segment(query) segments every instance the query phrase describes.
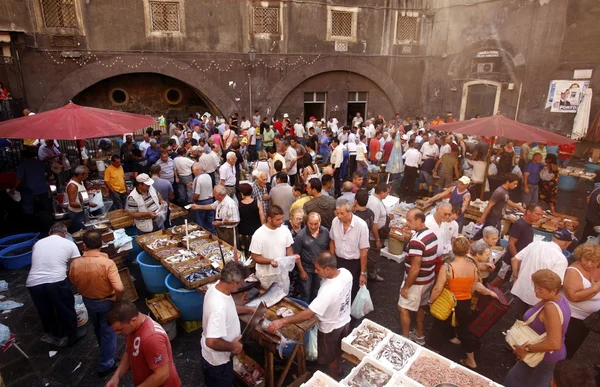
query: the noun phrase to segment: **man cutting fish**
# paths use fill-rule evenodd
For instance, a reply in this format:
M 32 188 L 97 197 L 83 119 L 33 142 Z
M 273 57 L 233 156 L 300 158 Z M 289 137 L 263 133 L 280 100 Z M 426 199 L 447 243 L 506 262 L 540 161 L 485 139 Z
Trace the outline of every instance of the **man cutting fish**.
M 336 257 L 329 252 L 325 251 L 320 253 L 314 258 L 315 272 L 323 280 L 317 296 L 310 304 L 308 308 L 292 316 L 273 321 L 268 328 L 269 332 L 275 334 L 283 325 L 299 323 L 310 319 L 316 314 L 319 320 L 318 333 L 318 363 L 327 367 L 327 373 L 334 378 L 338 378 L 340 373 L 341 339 L 349 334 L 351 304 L 352 276 L 349 271 L 343 268 L 338 269 Z
M 209 287 L 204 298 L 202 325 L 203 329 L 201 343 L 202 364 L 206 386 L 232 386 L 234 382 L 232 355 L 237 355 L 242 351 L 241 332 L 238 314 L 249 314 L 255 312 L 254 308 L 236 305 L 231 294 L 240 288 L 248 275 L 247 269 L 242 263 L 230 261 L 226 264 L 221 273 L 221 279 L 216 285 Z

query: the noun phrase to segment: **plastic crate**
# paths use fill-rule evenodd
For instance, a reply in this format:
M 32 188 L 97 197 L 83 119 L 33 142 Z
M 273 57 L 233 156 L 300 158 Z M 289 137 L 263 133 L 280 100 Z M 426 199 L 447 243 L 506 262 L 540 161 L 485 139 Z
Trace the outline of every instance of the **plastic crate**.
M 320 371 L 316 371 L 310 379 L 306 382 L 300 385 L 303 387 L 310 387 L 321 386 L 334 387 L 341 386 L 338 382 L 326 374 Z
M 480 296 L 477 304 L 477 309 L 479 313 L 471 323 L 468 328 L 473 335 L 478 338 L 482 336 L 507 312 L 510 303 L 500 288 L 489 286 L 488 288 L 498 295 L 498 299 L 493 298 L 490 296 Z
M 340 381 L 340 386 L 349 386 L 349 382 L 357 375 L 361 368 L 369 364 L 378 369 L 386 373 L 390 376 L 390 380 L 385 385 L 385 387 L 390 387 L 395 386 L 394 381 L 394 370 L 387 368 L 380 363 L 376 362 L 375 360 L 368 356 L 367 356 L 355 367 L 351 371 L 346 377 Z
M 360 349 L 355 347 L 351 344 L 357 336 L 358 331 L 362 329 L 366 325 L 372 326 L 378 329 L 386 331 L 386 337 L 393 333 L 388 329 L 368 319 L 364 319 L 361 324 L 357 327 L 346 337 L 342 339 L 341 347 L 343 351 L 352 355 L 356 357 L 361 360 L 369 354 L 365 352 Z M 377 344 L 373 349 L 370 353 L 373 353 L 377 348 Z
M 382 342 L 378 344 L 373 352 L 369 356 L 373 358 L 376 362 L 380 363 L 385 367 L 391 369 L 395 371 L 400 371 L 406 368 L 411 362 L 415 358 L 419 355 L 421 347 L 417 344 L 409 340 L 402 336 L 396 334 L 392 332 Z M 378 358 L 379 354 L 383 351 L 384 347 L 393 339 L 398 340 L 411 345 L 415 350 L 415 352 L 401 368 L 402 369 L 395 369 L 393 364 L 384 358 Z

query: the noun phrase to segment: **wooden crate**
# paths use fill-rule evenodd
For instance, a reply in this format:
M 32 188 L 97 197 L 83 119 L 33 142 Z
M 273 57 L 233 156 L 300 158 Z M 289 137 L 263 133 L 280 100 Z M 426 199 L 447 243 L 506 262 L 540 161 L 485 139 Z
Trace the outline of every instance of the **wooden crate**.
M 116 265 L 119 270 L 121 269 L 126 268 L 126 259 L 129 255 L 129 251 L 126 251 L 110 257 L 110 258 Z
M 258 369 L 262 374 L 264 378 L 265 375 L 265 371 L 255 360 L 251 358 L 243 352 L 235 356 L 240 362 L 247 365 L 249 369 Z M 250 383 L 245 380 L 234 370 L 234 375 L 238 384 L 238 385 L 250 387 L 263 387 L 265 384 L 265 378 L 257 384 Z
M 188 211 L 183 208 L 172 203 L 169 204 L 170 210 L 170 220 L 172 221 L 175 219 L 186 217 L 188 215 Z
M 220 274 L 205 278 L 194 282 L 190 282 L 184 278 L 185 276 L 193 272 L 198 270 L 198 269 L 181 272 L 175 271 L 172 267 L 168 270 L 183 283 L 186 288 L 190 289 L 194 289 L 211 282 L 214 282 L 220 279 Z
M 124 291 L 123 295 L 122 300 L 126 301 L 135 302 L 139 297 L 136 290 L 129 271 L 128 268 L 124 268 L 119 271 L 119 275 L 124 286 Z
M 146 304 L 154 316 L 156 321 L 160 324 L 163 325 L 168 322 L 176 319 L 180 317 L 180 312 L 170 299 L 169 295 L 161 295 L 161 296 L 148 300 L 146 300 Z

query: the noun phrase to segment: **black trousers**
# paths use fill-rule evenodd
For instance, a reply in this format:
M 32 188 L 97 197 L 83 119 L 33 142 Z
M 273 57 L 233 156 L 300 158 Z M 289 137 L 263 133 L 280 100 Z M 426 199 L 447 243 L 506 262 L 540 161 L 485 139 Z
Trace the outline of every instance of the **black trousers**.
M 217 387 L 230 387 L 234 385 L 233 361 L 231 359 L 228 363 L 221 365 L 217 366 L 213 366 L 202 358 L 202 364 L 205 382 L 206 386 Z
M 342 258 L 336 256 L 338 269 L 341 268 L 345 268 L 351 273 L 353 278 L 351 296 L 351 300 L 353 301 L 359 289 L 360 285 L 360 278 L 361 268 L 360 259 L 354 259 L 350 260 Z
M 74 306 L 74 296 L 69 282 L 66 277 L 63 281 L 38 285 L 28 288 L 34 304 L 38 312 L 43 326 L 44 332 L 59 337 L 70 336 L 76 333 L 77 325 L 77 317 Z
M 351 180 L 353 178 L 353 174 L 357 169 L 357 167 L 356 154 L 351 154 L 350 156 L 349 154 L 349 159 L 348 166 L 349 164 L 348 172 L 348 176 Z
M 335 169 L 333 177 L 334 177 L 334 186 L 335 198 L 341 196 L 341 182 L 340 177 L 341 167 Z
M 462 346 L 466 353 L 470 353 L 474 352 L 476 342 L 473 336 L 468 329 L 470 321 L 471 309 L 471 299 L 458 301 L 455 309 L 456 319 L 458 326 L 454 329 L 451 324 L 452 319 L 452 315 L 447 319 L 443 321 L 436 319 L 434 319 L 433 325 L 427 336 L 427 344 L 438 351 L 444 342 L 454 337 L 455 329 Z
M 565 345 L 567 352 L 567 359 L 572 359 L 589 334 L 589 329 L 584 325 L 583 320 L 578 319 L 574 317 L 571 317 L 566 334 L 565 339 Z
M 417 177 L 418 177 L 418 168 L 414 167 L 406 166 L 404 172 L 404 176 L 401 183 L 400 188 L 399 197 L 406 197 L 410 198 L 415 196 L 415 191 L 414 189 Z

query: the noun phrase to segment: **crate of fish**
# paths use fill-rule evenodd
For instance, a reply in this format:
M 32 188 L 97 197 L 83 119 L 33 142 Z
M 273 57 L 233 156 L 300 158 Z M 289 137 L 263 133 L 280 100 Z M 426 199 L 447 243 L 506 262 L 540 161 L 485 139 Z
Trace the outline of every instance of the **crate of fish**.
M 197 253 L 191 250 L 186 250 L 182 248 L 178 248 L 180 249 L 174 254 L 168 257 L 162 258 L 162 261 L 165 266 L 172 266 L 172 265 L 188 261 L 195 258 L 200 257 Z
M 432 387 L 444 383 L 450 383 L 458 386 L 487 387 L 497 385 L 490 380 L 455 363 L 422 347 L 419 354 L 412 362 L 412 363 L 401 372 L 408 378 L 415 382 L 414 386 L 423 387 Z
M 362 323 L 357 327 L 346 337 L 342 339 L 341 347 L 343 351 L 357 357 L 360 361 L 367 355 L 374 352 L 375 348 L 391 333 L 388 329 L 368 319 L 364 319 Z
M 320 371 L 316 371 L 310 379 L 301 385 L 301 387 L 336 387 L 341 385 L 338 382 L 326 374 Z
M 181 262 L 171 265 L 171 271 L 174 273 L 185 273 L 196 270 L 204 268 L 211 267 L 211 262 L 202 257 L 198 256 L 197 257 Z
M 214 268 L 211 264 L 211 266 L 199 268 L 200 269 L 191 269 L 185 272 L 176 272 L 172 271 L 173 273 L 187 288 L 192 289 L 196 288 L 210 282 L 213 282 L 220 279 L 220 271 L 218 268 Z
M 373 387 L 390 387 L 394 386 L 391 384 L 394 373 L 393 370 L 385 367 L 380 363 L 378 363 L 371 358 L 367 356 L 354 368 L 351 371 L 349 375 L 340 382 L 340 386 L 355 387 L 362 387 L 366 386 Z
M 181 240 L 184 245 L 186 245 L 188 238 L 190 242 L 190 243 L 195 240 L 198 239 L 212 239 L 212 234 L 209 232 L 203 229 L 197 229 L 199 230 L 192 231 L 187 235 L 184 234 L 180 235 Z
M 185 235 L 186 233 L 186 226 L 184 225 L 178 225 L 180 226 L 175 226 L 168 229 L 169 232 L 175 235 Z M 197 230 L 201 230 L 202 228 L 201 226 L 195 223 L 190 222 L 189 224 L 188 222 L 187 232 L 190 233 Z
M 392 333 L 385 338 L 375 349 L 371 355 L 374 359 L 389 368 L 399 371 L 409 364 L 412 359 L 417 356 L 421 347 L 399 335 Z
M 157 250 L 152 252 L 152 255 L 159 260 L 162 261 L 167 258 L 173 256 L 178 255 L 180 250 L 184 248 L 177 246 L 173 247 L 168 247 Z

